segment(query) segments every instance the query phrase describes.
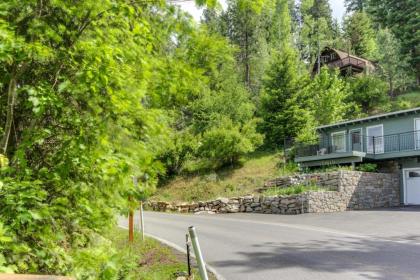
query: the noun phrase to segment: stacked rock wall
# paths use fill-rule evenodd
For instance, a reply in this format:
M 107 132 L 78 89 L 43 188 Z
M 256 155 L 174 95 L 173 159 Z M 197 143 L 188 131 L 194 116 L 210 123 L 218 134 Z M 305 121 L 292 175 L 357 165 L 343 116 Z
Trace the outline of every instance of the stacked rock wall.
M 147 207 L 155 211 L 161 211 L 187 213 L 209 212 L 212 213 L 236 213 L 240 212 L 274 214 L 298 214 L 308 212 L 308 205 L 307 196 L 303 194 L 298 195 L 284 196 L 266 196 L 257 197 L 252 195 L 227 199 L 228 198 L 217 198 L 219 199 L 204 202 L 192 203 L 187 204 L 187 203 L 174 204 L 165 202 L 148 202 Z
M 391 207 L 400 205 L 400 179 L 398 174 L 390 173 L 373 173 L 365 172 L 341 171 L 341 173 L 338 191 L 346 195 L 347 203 L 347 209 L 365 209 L 383 207 Z
M 260 189 L 262 191 L 269 188 L 274 187 L 289 187 L 295 185 L 311 182 L 316 183 L 320 188 L 325 187 L 331 190 L 338 190 L 339 181 L 341 176 L 340 172 L 329 172 L 327 173 L 300 174 L 296 175 L 282 177 L 267 181 L 264 185 L 264 187 Z
M 366 209 L 380 207 L 387 207 L 398 206 L 400 202 L 399 194 L 400 194 L 399 178 L 398 174 L 373 173 L 350 171 L 335 171 L 337 172 L 298 175 L 279 178 L 268 181 L 263 188 L 278 187 L 286 187 L 299 184 L 310 181 L 326 189 L 322 191 L 311 191 L 299 194 L 286 196 L 256 196 L 252 195 L 229 198 L 219 198 L 214 200 L 202 202 L 184 203 L 148 202 L 148 207 L 155 211 L 169 211 L 185 213 L 210 212 L 211 213 L 234 213 L 241 212 L 275 214 L 289 214 L 312 213 L 334 212 L 343 211 L 354 209 Z

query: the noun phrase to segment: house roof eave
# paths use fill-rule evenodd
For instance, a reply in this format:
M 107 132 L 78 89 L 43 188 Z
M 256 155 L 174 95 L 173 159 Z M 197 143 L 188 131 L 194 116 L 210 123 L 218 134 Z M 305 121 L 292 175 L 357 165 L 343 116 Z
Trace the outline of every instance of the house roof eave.
M 356 119 L 350 120 L 337 123 L 319 126 L 315 129 L 319 130 L 323 130 L 328 128 L 332 128 L 336 127 L 337 128 L 354 124 L 366 122 L 383 119 L 386 118 L 394 117 L 402 115 L 406 115 L 420 112 L 420 107 L 416 107 L 418 108 L 415 108 L 403 110 L 387 113 Z

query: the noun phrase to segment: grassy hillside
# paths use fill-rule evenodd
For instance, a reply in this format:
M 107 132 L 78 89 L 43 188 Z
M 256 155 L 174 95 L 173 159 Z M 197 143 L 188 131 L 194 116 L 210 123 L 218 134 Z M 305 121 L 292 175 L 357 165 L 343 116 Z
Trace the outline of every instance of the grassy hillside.
M 157 192 L 150 200 L 176 201 L 190 201 L 205 200 L 215 198 L 222 196 L 227 197 L 252 193 L 268 179 L 288 173 L 292 172 L 291 168 L 278 167 L 283 161 L 282 153 L 270 152 L 258 152 L 250 155 L 244 159 L 240 166 L 236 167 L 228 167 L 215 172 L 210 172 L 192 175 L 179 176 L 168 182 L 163 186 L 158 188 Z
M 405 109 L 405 107 L 409 108 L 420 107 L 420 91 L 411 91 L 406 93 L 405 93 L 398 96 L 394 102 L 393 100 L 394 105 L 396 105 L 399 107 L 403 107 L 400 109 Z

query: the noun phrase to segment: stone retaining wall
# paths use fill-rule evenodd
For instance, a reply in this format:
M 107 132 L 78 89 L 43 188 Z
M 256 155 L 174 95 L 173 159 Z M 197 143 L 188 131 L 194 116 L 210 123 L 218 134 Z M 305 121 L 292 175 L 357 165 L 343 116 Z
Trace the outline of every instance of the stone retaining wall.
M 289 187 L 295 185 L 301 184 L 307 182 L 312 182 L 316 183 L 319 187 L 327 187 L 333 190 L 338 190 L 338 187 L 341 174 L 340 172 L 330 172 L 326 173 L 301 174 L 290 176 L 286 176 L 267 181 L 264 185 L 265 186 L 259 190 L 263 191 L 269 188 L 274 187 Z
M 174 204 L 165 202 L 148 202 L 148 207 L 155 211 L 171 211 L 185 213 L 196 213 L 200 212 L 221 213 L 233 213 L 242 212 L 276 214 L 289 214 L 312 213 L 331 212 L 344 211 L 354 209 L 366 209 L 380 207 L 387 207 L 398 206 L 400 202 L 399 196 L 400 192 L 399 182 L 400 182 L 398 174 L 373 173 L 350 171 L 338 171 L 329 173 L 307 174 L 284 177 L 268 181 L 263 188 L 275 187 L 286 187 L 303 183 L 309 180 L 326 189 L 325 191 L 312 191 L 290 196 L 270 196 L 268 197 L 251 195 L 231 198 L 219 198 L 215 200 L 203 202 L 185 203 Z
M 346 201 L 348 209 L 365 209 L 383 207 L 392 207 L 400 205 L 400 179 L 399 174 L 391 173 L 373 173 L 365 172 L 341 171 L 340 181 L 338 187 L 338 191 L 345 194 L 347 201 Z
M 163 211 L 187 213 L 207 212 L 216 213 L 235 213 L 239 212 L 277 214 L 297 214 L 307 212 L 308 203 L 305 195 L 280 196 L 258 197 L 251 195 L 248 196 L 238 197 L 228 199 L 226 198 L 221 198 L 214 200 L 205 202 L 173 204 L 165 202 L 149 202 L 148 207 L 155 211 Z

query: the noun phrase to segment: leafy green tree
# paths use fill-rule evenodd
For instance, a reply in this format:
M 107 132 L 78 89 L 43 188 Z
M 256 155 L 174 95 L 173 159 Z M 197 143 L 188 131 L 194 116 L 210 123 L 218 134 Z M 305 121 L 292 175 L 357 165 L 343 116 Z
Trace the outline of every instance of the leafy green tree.
M 264 40 L 257 37 L 261 34 L 258 34 L 257 30 L 259 23 L 261 11 L 264 3 L 263 1 L 237 0 L 231 0 L 226 3 L 228 3 L 228 7 L 222 18 L 225 20 L 226 30 L 226 35 L 230 40 L 233 43 L 239 47 L 239 52 L 237 58 L 243 74 L 242 78 L 245 84 L 248 88 L 257 92 L 256 88 L 257 86 L 259 74 L 259 66 L 262 64 L 256 64 L 254 59 L 257 55 L 257 51 L 261 48 L 261 44 L 265 44 Z
M 385 106 L 389 101 L 387 88 L 387 84 L 376 76 L 374 75 L 362 75 L 349 78 L 350 90 L 349 100 L 357 105 L 361 107 L 361 111 L 365 114 L 370 115 L 376 112 Z
M 302 94 L 301 89 L 306 83 L 304 75 L 300 75 L 299 62 L 296 52 L 292 48 L 287 48 L 275 55 L 265 77 L 263 91 L 261 98 L 261 106 L 260 113 L 263 120 L 260 126 L 260 130 L 265 134 L 265 139 L 266 145 L 273 147 L 282 146 L 285 138 L 294 137 L 301 133 L 306 126 L 307 122 L 306 117 L 308 116 L 306 113 L 307 101 Z
M 420 40 L 419 15 L 418 17 L 419 5 L 417 0 L 404 0 L 400 1 L 384 0 L 370 0 L 368 3 L 367 12 L 372 15 L 374 22 L 377 24 L 378 28 L 388 28 L 401 43 L 401 50 L 403 54 L 409 56 L 409 63 L 416 73 L 417 83 L 419 85 L 420 77 L 420 49 L 419 51 Z
M 390 96 L 395 96 L 398 89 L 403 91 L 408 85 L 412 84 L 414 79 L 410 73 L 408 60 L 406 55 L 402 54 L 400 42 L 395 37 L 388 29 L 384 29 L 378 31 L 377 37 L 378 51 L 375 57 L 378 59 L 379 73 L 388 84 L 388 91 Z
M 158 5 L 151 6 L 123 1 L 84 1 L 76 6 L 66 1 L 27 2 L 3 1 L 0 5 L 0 124 L 5 124 L 0 132 L 2 152 L 9 160 L 9 165 L 0 170 L 0 218 L 8 235 L 13 241 L 1 245 L 2 256 L 0 262 L 15 272 L 58 274 L 71 274 L 76 263 L 71 252 L 89 247 L 96 234 L 112 225 L 116 211 L 126 206 L 127 195 L 141 196 L 140 191 L 132 186 L 130 175 L 135 174 L 146 178 L 140 186 L 144 192 L 150 192 L 156 182 L 156 175 L 162 168 L 155 158 L 167 144 L 167 116 L 158 108 L 151 108 L 146 105 L 149 98 L 147 91 L 152 71 L 157 62 L 153 47 L 159 42 L 152 32 L 154 22 L 150 16 L 158 10 L 166 11 L 166 7 Z
M 217 82 L 210 91 L 203 92 L 202 96 L 193 102 L 190 107 L 192 116 L 191 127 L 197 137 L 201 139 L 202 144 L 198 146 L 198 157 L 204 160 L 208 159 L 212 161 L 216 167 L 226 164 L 231 164 L 236 162 L 245 153 L 254 151 L 261 144 L 262 136 L 256 132 L 256 125 L 258 121 L 255 117 L 255 106 L 252 102 L 248 92 L 234 72 L 234 63 L 226 63 L 220 70 L 220 74 L 216 80 Z M 220 136 L 218 145 L 214 143 L 219 138 Z
M 222 166 L 228 164 L 233 164 L 237 162 L 242 155 L 254 151 L 262 142 L 262 136 L 256 132 L 256 122 L 252 121 L 247 123 L 242 126 L 235 125 L 230 119 L 222 118 L 217 126 L 214 126 L 204 132 L 201 142 L 202 142 L 198 152 L 204 157 L 212 161 L 216 167 Z
M 314 64 L 320 52 L 325 46 L 333 44 L 334 40 L 335 40 L 334 35 L 335 34 L 331 12 L 328 1 L 302 0 L 299 7 L 301 20 L 299 35 L 299 48 L 302 60 L 306 62 L 309 68 Z
M 166 168 L 165 176 L 175 175 L 181 172 L 186 161 L 196 158 L 205 161 L 214 151 L 205 151 L 201 148 L 199 139 L 209 130 L 219 129 L 223 130 L 222 122 L 232 124 L 242 132 L 247 123 L 255 122 L 254 118 L 255 108 L 248 92 L 241 81 L 237 72 L 237 65 L 235 59 L 237 49 L 229 44 L 227 40 L 218 33 L 204 25 L 197 29 L 192 28 L 188 22 L 182 23 L 177 21 L 179 25 L 188 27 L 180 28 L 181 32 L 174 30 L 180 37 L 176 45 L 169 48 L 165 47 L 160 51 L 160 56 L 165 58 L 164 63 L 159 63 L 153 75 L 154 84 L 151 84 L 149 91 L 159 94 L 152 95 L 149 101 L 153 107 L 164 109 L 169 117 L 171 125 L 171 136 L 170 147 L 162 152 L 159 158 L 164 164 Z M 246 140 L 251 131 L 248 127 L 247 135 L 243 134 L 241 137 Z M 259 144 L 252 140 L 253 147 Z M 216 147 L 207 146 L 211 149 L 216 149 Z M 172 28 L 170 25 L 165 28 Z M 168 40 L 170 36 L 164 40 Z
M 305 90 L 307 96 L 310 96 L 311 106 L 314 117 L 318 125 L 323 125 L 337 122 L 343 120 L 353 108 L 353 104 L 347 102 L 350 93 L 348 86 L 345 81 L 340 78 L 338 71 L 332 71 L 324 66 L 321 70 L 320 74 L 316 75 L 312 81 L 308 85 Z
M 367 0 L 345 0 L 345 4 L 347 12 L 363 12 L 367 4 Z
M 355 12 L 346 17 L 344 23 L 345 36 L 350 44 L 351 48 L 356 55 L 369 59 L 373 58 L 377 48 L 376 44 L 375 35 L 375 31 L 372 26 L 369 16 L 363 12 Z
M 271 20 L 266 24 L 269 29 L 269 34 L 270 38 L 268 39 L 271 49 L 280 50 L 291 45 L 292 43 L 292 19 L 290 13 L 289 1 L 285 0 L 277 0 L 275 3 L 275 9 L 271 10 L 275 13 L 270 17 L 266 18 Z
M 328 0 L 313 0 L 313 4 L 309 11 L 309 13 L 313 18 L 317 20 L 323 18 L 327 23 L 329 29 L 333 28 L 332 27 L 333 22 L 332 17 L 332 11 L 329 3 Z
M 239 51 L 237 58 L 245 84 L 255 96 L 259 93 L 261 86 L 261 81 L 265 71 L 269 63 L 272 51 L 280 49 L 284 41 L 289 41 L 292 34 L 290 19 L 289 1 L 285 0 L 267 0 L 261 1 L 239 0 L 230 0 L 226 11 L 220 17 L 220 23 L 221 29 L 225 31 L 224 35 L 229 38 L 231 42 L 239 47 Z

